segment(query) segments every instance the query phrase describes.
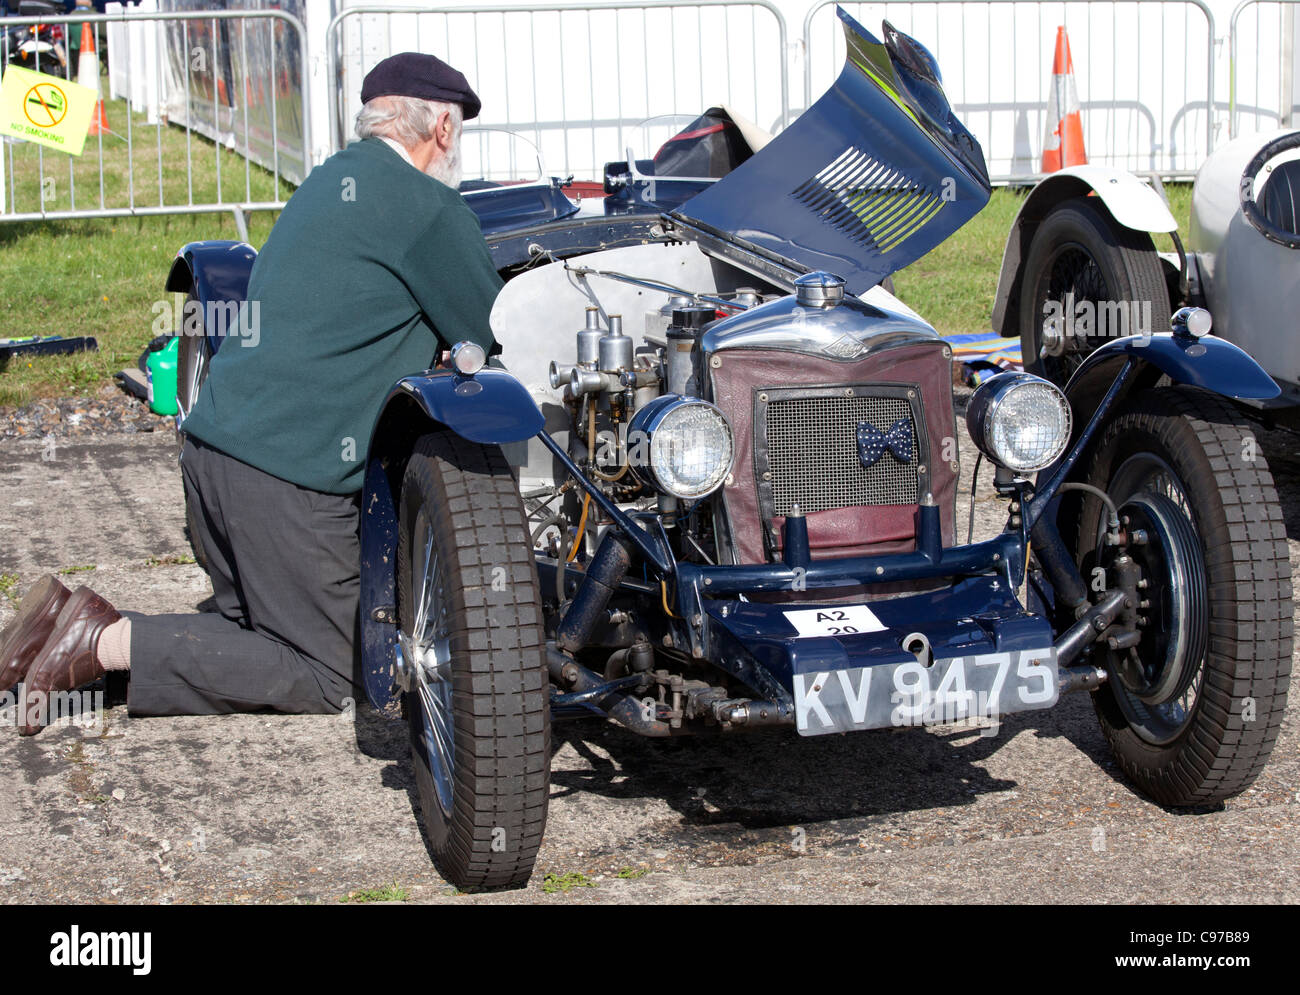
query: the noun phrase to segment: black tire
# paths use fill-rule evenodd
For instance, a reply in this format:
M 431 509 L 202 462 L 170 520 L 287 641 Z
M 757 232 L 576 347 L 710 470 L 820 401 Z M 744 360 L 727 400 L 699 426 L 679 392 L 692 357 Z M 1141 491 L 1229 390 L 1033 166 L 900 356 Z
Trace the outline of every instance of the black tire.
M 206 335 L 187 334 L 186 316 L 179 332 L 179 342 L 177 348 L 177 405 L 182 420 L 192 409 L 200 388 L 207 378 L 209 364 L 211 357 Z M 187 538 L 196 563 L 207 572 L 206 556 L 201 544 L 195 539 L 198 535 L 196 511 L 190 504 L 187 495 L 185 511 Z M 192 286 L 187 296 L 184 315 L 188 316 L 191 308 L 197 306 L 197 296 Z
M 1282 724 L 1291 668 L 1293 624 L 1291 574 L 1284 522 L 1271 473 L 1242 416 L 1215 394 L 1178 385 L 1145 391 L 1132 396 L 1099 438 L 1088 480 L 1138 517 L 1147 509 L 1176 512 L 1168 520 L 1192 529 L 1183 563 L 1190 567 L 1175 584 L 1153 575 L 1143 593 L 1148 626 L 1128 665 L 1150 659 L 1155 645 L 1157 665 L 1170 658 L 1161 642 L 1174 626 L 1163 625 L 1171 599 L 1181 598 L 1188 608 L 1183 647 L 1192 647 L 1161 688 L 1122 677 L 1116 652 L 1105 652 L 1110 681 L 1092 694 L 1097 715 L 1119 766 L 1138 788 L 1160 803 L 1176 806 L 1210 805 L 1234 797 L 1250 785 L 1264 767 Z M 1101 504 L 1090 497 L 1084 502 L 1078 538 L 1080 561 L 1086 576 L 1101 556 Z M 1179 592 L 1180 586 L 1204 592 L 1191 602 Z M 1131 546 L 1135 560 L 1154 555 Z
M 1171 308 L 1161 262 L 1149 234 L 1126 228 L 1113 219 L 1096 197 L 1080 197 L 1061 202 L 1042 220 L 1034 234 L 1025 261 L 1021 290 L 1019 323 L 1024 369 L 1063 386 L 1085 356 L 1107 340 L 1125 334 L 1167 332 Z M 1052 314 L 1072 315 L 1066 295 L 1071 295 L 1075 307 L 1090 301 L 1099 319 L 1088 323 L 1086 309 L 1079 318 L 1068 318 L 1052 336 L 1044 330 Z M 1046 338 L 1050 355 L 1040 355 Z M 1123 306 L 1118 314 L 1113 306 Z
M 188 415 L 197 400 L 200 389 L 206 380 L 212 355 L 206 334 L 186 334 L 188 325 L 180 331 L 177 355 L 177 405 L 182 416 Z M 185 313 L 188 317 L 190 308 L 197 306 L 197 296 L 192 288 L 187 297 Z
M 403 647 L 425 644 L 434 655 L 442 678 L 414 684 L 404 698 L 423 820 L 437 867 L 450 882 L 462 890 L 522 886 L 529 880 L 543 835 L 549 792 L 550 725 L 541 600 L 523 503 L 513 474 L 499 447 L 472 444 L 444 429 L 419 438 L 405 472 L 400 500 L 397 588 Z M 421 617 L 418 606 L 423 588 L 436 615 Z M 438 730 L 449 733 L 449 751 L 438 752 Z

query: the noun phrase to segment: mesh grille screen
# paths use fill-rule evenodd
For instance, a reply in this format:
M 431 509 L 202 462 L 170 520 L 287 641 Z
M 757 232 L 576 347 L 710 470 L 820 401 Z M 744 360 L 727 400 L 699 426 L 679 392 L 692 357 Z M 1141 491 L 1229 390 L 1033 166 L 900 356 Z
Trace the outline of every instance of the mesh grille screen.
M 912 460 L 901 463 L 892 453 L 887 453 L 870 468 L 864 468 L 857 452 L 857 427 L 864 419 L 884 432 L 899 419 L 913 419 L 908 400 L 893 397 L 825 396 L 774 400 L 767 405 L 766 424 L 775 516 L 785 516 L 796 503 L 804 514 L 842 507 L 918 503 L 919 448 L 914 421 L 912 425 Z

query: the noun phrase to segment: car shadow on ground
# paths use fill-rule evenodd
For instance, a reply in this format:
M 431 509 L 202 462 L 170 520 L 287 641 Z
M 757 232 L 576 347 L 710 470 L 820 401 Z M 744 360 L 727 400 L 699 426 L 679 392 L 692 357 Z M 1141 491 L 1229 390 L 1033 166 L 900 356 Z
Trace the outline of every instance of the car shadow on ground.
M 1019 735 L 1066 740 L 1115 783 L 1132 790 L 1112 760 L 1086 695 L 1070 695 L 1052 710 L 1008 715 L 996 735 L 982 735 L 978 729 L 874 731 L 819 737 L 801 737 L 789 729 L 649 740 L 599 720 L 556 723 L 552 730 L 551 801 L 586 792 L 613 803 L 661 802 L 678 814 L 683 830 L 706 830 L 716 840 L 719 830 L 740 833 L 846 820 L 879 821 L 896 814 L 972 804 L 982 796 L 1018 790 L 1020 782 L 991 775 L 984 764 Z M 367 756 L 387 762 L 381 773 L 383 787 L 404 792 L 422 837 L 424 833 L 406 723 L 364 706 L 357 711 L 356 745 Z
M 1109 759 L 1086 700 L 1058 705 L 1065 715 L 1046 712 L 1009 715 L 996 735 L 983 735 L 976 729 L 947 730 L 937 735 L 920 730 L 885 730 L 819 737 L 801 737 L 789 729 L 659 740 L 644 739 L 617 728 L 592 722 L 571 722 L 553 727 L 555 750 L 570 746 L 587 766 L 552 769 L 552 800 L 583 790 L 619 801 L 653 797 L 668 804 L 687 826 L 735 825 L 746 830 L 855 818 L 868 819 L 907 811 L 969 804 L 982 795 L 1016 790 L 1018 782 L 991 776 L 983 764 L 1019 734 L 1070 739 L 1098 765 Z
M 412 762 L 408 722 L 396 712 L 382 712 L 365 703 L 357 708 L 355 723 L 356 744 L 359 750 L 365 756 L 386 762 L 380 775 L 382 786 L 392 790 L 404 792 L 429 860 L 436 863 L 432 846 L 425 827 Z

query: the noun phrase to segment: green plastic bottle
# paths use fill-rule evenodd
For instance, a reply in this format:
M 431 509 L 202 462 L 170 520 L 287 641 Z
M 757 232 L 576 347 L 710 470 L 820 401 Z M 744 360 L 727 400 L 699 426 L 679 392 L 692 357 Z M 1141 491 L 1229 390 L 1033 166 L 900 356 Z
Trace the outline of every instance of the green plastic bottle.
M 160 415 L 173 416 L 178 413 L 177 394 L 177 374 L 179 338 L 172 336 L 156 346 L 152 344 L 149 357 L 146 363 L 146 374 L 148 385 L 148 403 L 151 410 Z

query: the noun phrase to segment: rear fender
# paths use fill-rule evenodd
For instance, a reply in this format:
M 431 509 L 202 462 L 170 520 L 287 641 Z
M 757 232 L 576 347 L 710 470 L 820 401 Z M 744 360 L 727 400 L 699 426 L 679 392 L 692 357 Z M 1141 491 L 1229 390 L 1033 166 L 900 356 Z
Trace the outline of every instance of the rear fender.
M 230 315 L 230 305 L 246 301 L 248 285 L 257 252 L 247 243 L 228 240 L 209 240 L 189 243 L 179 250 L 166 280 L 165 290 L 188 295 L 192 290 L 201 307 L 203 333 L 209 344 L 212 354 L 216 353 L 227 329 L 220 321 L 209 320 L 220 310 L 222 318 Z M 188 325 L 189 316 L 185 315 L 185 324 L 175 330 L 182 334 Z
M 1060 202 L 1077 197 L 1095 194 L 1115 221 L 1126 228 L 1149 233 L 1176 231 L 1177 224 L 1161 196 L 1150 186 L 1132 173 L 1101 166 L 1085 165 L 1065 168 L 1048 176 L 1036 185 L 1025 200 L 1012 227 L 1005 249 L 992 316 L 992 330 L 1003 336 L 1018 337 L 1019 301 L 1023 268 L 1031 242 L 1041 222 Z
M 526 388 L 513 375 L 498 369 L 484 369 L 472 377 L 464 377 L 447 370 L 405 378 L 396 384 L 385 401 L 372 435 L 362 497 L 361 544 L 361 671 L 367 696 L 374 706 L 382 710 L 395 705 L 392 664 L 397 632 L 396 565 L 401 484 L 412 448 L 420 436 L 442 426 L 475 443 L 502 445 L 529 439 L 543 430 L 544 417 Z

